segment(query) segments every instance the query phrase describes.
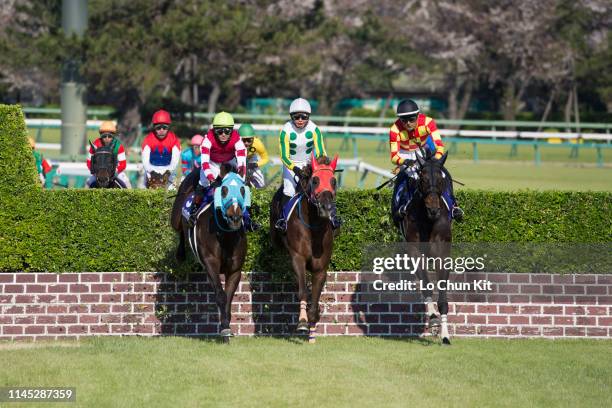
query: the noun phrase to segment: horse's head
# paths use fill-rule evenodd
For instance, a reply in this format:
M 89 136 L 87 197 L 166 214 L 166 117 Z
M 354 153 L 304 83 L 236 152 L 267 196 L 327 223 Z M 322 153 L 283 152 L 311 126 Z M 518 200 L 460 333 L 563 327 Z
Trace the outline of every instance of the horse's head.
M 325 218 L 330 218 L 335 204 L 337 181 L 334 175 L 338 158 L 337 154 L 332 161 L 327 156 L 322 156 L 316 159 L 312 153 L 311 158 L 311 165 L 305 168 L 306 177 L 301 180 L 303 192 L 305 191 L 311 203 L 315 205 L 318 211 L 319 216 Z
M 113 145 L 103 146 L 96 148 L 90 141 L 90 145 L 93 151 L 92 160 L 91 158 L 92 171 L 96 179 L 96 183 L 99 188 L 109 188 L 114 179 L 117 163 L 117 158 L 113 151 L 114 147 Z
M 419 177 L 418 190 L 423 198 L 429 220 L 435 221 L 440 217 L 442 208 L 442 200 L 441 196 L 445 186 L 445 181 L 442 170 L 447 154 L 445 154 L 442 158 L 438 160 L 434 159 L 432 155 L 424 157 L 417 155 L 417 161 L 419 165 Z
M 166 170 L 163 174 L 155 171 L 151 171 L 148 179 L 147 186 L 148 189 L 155 189 L 166 188 L 169 179 L 171 174 L 169 170 Z
M 237 230 L 241 228 L 244 211 L 249 207 L 251 203 L 250 190 L 244 183 L 240 176 L 234 172 L 230 172 L 223 178 L 222 185 L 214 191 L 214 205 L 215 209 L 220 211 L 230 230 Z

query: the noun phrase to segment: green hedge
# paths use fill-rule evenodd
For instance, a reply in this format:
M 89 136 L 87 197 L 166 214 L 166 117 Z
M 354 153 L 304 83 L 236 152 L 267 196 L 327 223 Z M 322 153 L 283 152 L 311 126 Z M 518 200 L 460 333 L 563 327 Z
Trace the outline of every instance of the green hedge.
M 173 261 L 177 238 L 169 225 L 169 213 L 173 199 L 162 191 L 70 190 L 44 191 L 35 187 L 36 173 L 26 139 L 23 118 L 19 108 L 0 105 L 0 155 L 1 159 L 0 189 L 0 271 L 167 271 L 182 273 L 199 269 L 193 260 L 179 266 Z M 455 242 L 555 242 L 600 243 L 610 242 L 612 235 L 611 211 L 612 207 L 612 193 L 543 192 L 493 193 L 481 191 L 462 191 L 457 195 L 466 212 L 465 222 L 454 225 L 453 238 Z M 330 270 L 356 270 L 360 268 L 363 247 L 370 243 L 398 242 L 399 236 L 389 217 L 390 191 L 350 190 L 338 193 L 338 209 L 346 224 L 336 241 Z M 254 216 L 266 228 L 249 236 L 248 258 L 243 270 L 266 270 L 285 274 L 291 270 L 285 253 L 269 248 L 268 211 L 272 190 L 254 191 Z

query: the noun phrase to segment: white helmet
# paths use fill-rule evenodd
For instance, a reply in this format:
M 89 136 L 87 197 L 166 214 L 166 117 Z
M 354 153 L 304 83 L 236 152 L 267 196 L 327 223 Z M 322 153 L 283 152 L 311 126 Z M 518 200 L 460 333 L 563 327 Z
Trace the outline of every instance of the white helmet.
M 288 113 L 292 114 L 298 112 L 306 113 L 310 114 L 311 112 L 311 107 L 309 103 L 306 99 L 300 98 L 296 98 L 298 99 L 293 100 L 290 106 L 290 112 Z

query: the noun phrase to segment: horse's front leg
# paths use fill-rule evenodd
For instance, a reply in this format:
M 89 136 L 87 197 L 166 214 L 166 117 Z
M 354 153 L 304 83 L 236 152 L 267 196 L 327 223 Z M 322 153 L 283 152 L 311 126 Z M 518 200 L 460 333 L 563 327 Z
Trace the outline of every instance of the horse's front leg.
M 299 332 L 306 332 L 310 329 L 308 327 L 307 304 L 307 298 L 308 294 L 306 288 L 306 282 L 305 278 L 306 272 L 305 268 L 306 264 L 304 257 L 294 252 L 291 257 L 293 270 L 298 284 L 298 295 L 300 303 L 300 308 L 298 324 L 296 330 Z
M 227 297 L 220 280 L 220 262 L 215 256 L 206 256 L 204 260 L 207 272 L 215 293 L 216 304 L 217 304 L 220 315 L 221 330 L 219 334 L 223 337 L 227 337 L 231 336 L 231 331 L 229 328 L 229 324 L 226 311 Z
M 447 292 L 446 287 L 448 286 L 449 278 L 449 270 L 443 268 L 437 272 L 438 282 L 442 281 L 446 281 L 446 285 L 443 285 L 444 289 L 440 289 L 438 293 L 438 308 L 440 315 L 441 324 L 440 331 L 440 337 L 443 345 L 450 345 L 450 336 L 449 334 L 447 317 L 448 313 L 448 305 Z
M 320 318 L 320 308 L 319 303 L 323 287 L 326 281 L 327 273 L 323 269 L 312 272 L 312 301 L 309 311 L 308 309 L 309 331 L 309 343 L 316 343 L 316 326 Z
M 229 336 L 223 337 L 228 339 L 232 335 L 230 327 L 231 320 L 232 314 L 232 303 L 234 294 L 236 290 L 241 279 L 241 271 L 237 270 L 230 273 L 226 275 L 225 286 L 225 294 L 226 298 L 225 309 L 225 315 L 226 321 L 222 320 L 221 325 L 222 329 L 226 328 L 230 331 Z M 222 331 L 222 337 L 223 335 L 223 329 Z
M 429 289 L 430 280 L 429 279 L 427 269 L 419 267 L 416 272 L 417 278 L 421 281 L 422 293 L 424 301 L 426 308 L 426 314 L 428 318 L 429 323 L 429 327 L 432 332 L 436 332 L 439 328 L 440 324 L 440 320 L 438 317 L 433 300 L 433 290 Z

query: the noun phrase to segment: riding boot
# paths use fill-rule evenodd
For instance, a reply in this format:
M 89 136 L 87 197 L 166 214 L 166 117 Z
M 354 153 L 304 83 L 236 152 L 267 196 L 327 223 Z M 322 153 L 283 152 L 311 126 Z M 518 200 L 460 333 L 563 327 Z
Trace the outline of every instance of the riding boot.
M 194 191 L 194 195 L 190 210 L 190 216 L 189 220 L 191 225 L 194 225 L 196 221 L 196 215 L 199 208 L 203 201 L 205 193 L 205 189 L 202 185 L 198 184 Z
M 455 200 L 455 204 L 452 209 L 451 215 L 452 217 L 455 221 L 460 222 L 463 220 L 464 212 L 460 207 L 456 205 L 456 201 Z
M 254 232 L 260 229 L 261 225 L 253 221 L 252 220 L 250 215 L 249 208 L 246 208 L 244 213 L 243 214 L 243 220 L 244 226 L 246 231 Z
M 286 232 L 287 228 L 287 221 L 285 218 L 284 212 L 284 208 L 287 203 L 290 199 L 291 198 L 283 194 L 281 197 L 280 206 L 280 217 L 275 224 L 275 228 L 281 232 Z

